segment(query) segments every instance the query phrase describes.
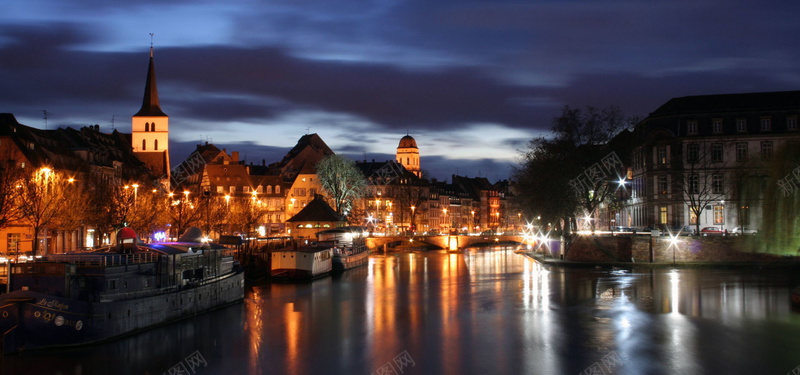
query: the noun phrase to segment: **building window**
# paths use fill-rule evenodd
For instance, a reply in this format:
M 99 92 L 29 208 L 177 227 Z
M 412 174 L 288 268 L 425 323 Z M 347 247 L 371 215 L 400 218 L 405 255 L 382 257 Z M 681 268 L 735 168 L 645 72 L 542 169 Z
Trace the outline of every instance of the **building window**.
M 8 233 L 7 236 L 7 255 L 9 255 L 16 254 L 19 249 L 18 250 L 18 245 L 21 239 L 21 234 L 19 233 Z
M 712 122 L 712 132 L 715 134 L 721 134 L 723 131 L 723 127 L 722 125 L 723 123 L 721 119 L 714 119 Z
M 715 194 L 723 194 L 724 184 L 724 182 L 723 175 L 719 174 L 714 174 L 712 177 L 712 193 Z
M 718 205 L 713 207 L 713 211 L 714 209 L 714 224 L 724 224 L 724 206 Z
M 266 189 L 266 193 L 268 194 L 272 194 L 272 187 L 271 185 L 267 185 Z
M 278 194 L 280 193 L 280 187 L 281 186 L 277 185 L 275 187 L 275 193 Z
M 315 197 L 316 193 L 316 190 L 314 188 L 310 188 L 312 189 L 309 189 L 309 196 L 314 197 Z
M 695 212 L 689 206 L 688 211 L 690 214 L 690 223 L 693 224 L 697 224 L 697 216 Z
M 244 186 L 243 188 L 243 192 L 246 193 L 250 193 L 250 187 L 248 186 Z
M 660 194 L 667 194 L 668 192 L 668 181 L 667 176 L 659 176 L 658 179 L 658 185 Z
M 155 132 L 156 130 L 156 125 L 157 124 L 153 123 L 152 122 L 150 131 Z
M 690 174 L 687 178 L 688 188 L 688 190 L 687 188 L 689 194 L 698 194 L 699 188 L 699 175 L 697 174 Z
M 737 143 L 736 146 L 736 160 L 740 162 L 745 161 L 747 160 L 748 156 L 747 143 Z
M 667 163 L 667 150 L 666 146 L 659 146 L 657 149 L 657 163 L 661 164 L 662 165 L 666 165 Z
M 761 126 L 761 131 L 771 131 L 771 118 L 761 118 L 760 122 Z
M 715 143 L 711 145 L 711 161 L 714 162 L 722 162 L 723 160 L 723 144 L 719 143 Z
M 295 188 L 294 191 L 294 195 L 297 196 L 305 196 L 306 192 L 304 188 Z
M 142 151 L 145 151 L 146 149 L 146 140 L 142 140 Z
M 146 123 L 145 126 L 145 132 L 149 132 L 149 123 Z
M 257 191 L 259 193 L 263 193 L 263 187 L 262 185 L 258 185 L 257 188 L 256 192 Z
M 772 157 L 773 153 L 773 142 L 771 141 L 764 141 L 762 142 L 761 143 L 761 155 L 762 159 L 768 159 Z
M 693 135 L 691 134 L 697 134 L 697 121 L 688 121 L 687 124 L 687 134 Z
M 699 145 L 697 144 L 691 144 L 687 145 L 687 150 L 686 159 L 688 163 L 693 164 L 698 162 L 699 160 Z
M 229 186 L 229 192 L 230 194 L 234 194 L 236 190 L 235 191 L 235 186 Z
M 660 224 L 667 224 L 668 222 L 668 218 L 667 207 L 660 207 Z
M 792 116 L 787 118 L 787 122 L 786 125 L 787 131 L 796 131 L 797 129 L 797 118 L 796 116 Z
M 737 119 L 736 122 L 736 128 L 737 132 L 742 133 L 748 132 L 747 131 L 747 120 L 745 119 Z
M 216 189 L 217 193 L 224 193 L 224 187 L 222 186 L 217 186 Z
M 158 150 L 158 140 L 156 140 L 158 139 L 154 140 L 154 150 Z

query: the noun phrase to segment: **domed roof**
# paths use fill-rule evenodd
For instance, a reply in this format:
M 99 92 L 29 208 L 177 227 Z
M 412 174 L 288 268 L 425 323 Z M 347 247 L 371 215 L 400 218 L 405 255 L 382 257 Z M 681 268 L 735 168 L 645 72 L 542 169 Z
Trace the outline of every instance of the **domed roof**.
M 400 141 L 398 148 L 418 148 L 415 139 L 409 135 L 405 135 Z

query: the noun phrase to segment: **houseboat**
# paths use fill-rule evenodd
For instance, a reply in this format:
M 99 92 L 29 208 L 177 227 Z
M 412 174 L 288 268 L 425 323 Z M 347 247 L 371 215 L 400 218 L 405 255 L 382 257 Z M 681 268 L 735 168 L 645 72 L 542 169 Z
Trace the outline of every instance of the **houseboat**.
M 49 255 L 32 262 L 8 264 L 7 293 L 0 295 L 0 331 L 2 335 L 2 353 L 12 353 L 27 350 L 72 346 L 98 342 L 180 319 L 243 300 L 244 294 L 244 275 L 241 268 L 222 246 L 202 242 L 198 237 L 199 229 L 195 228 L 189 231 L 176 243 L 139 244 L 135 231 L 124 227 L 118 234 L 118 245 L 101 251 Z
M 330 243 L 334 245 L 333 252 L 332 267 L 333 271 L 341 271 L 367 264 L 369 259 L 369 250 L 366 244 L 365 228 L 356 226 L 349 226 L 322 231 L 317 234 L 320 243 Z
M 271 252 L 271 277 L 274 279 L 297 280 L 309 280 L 327 275 L 331 272 L 332 268 L 333 246 L 330 244 L 313 242 L 305 245 L 299 245 L 295 242 L 293 247 L 281 250 Z

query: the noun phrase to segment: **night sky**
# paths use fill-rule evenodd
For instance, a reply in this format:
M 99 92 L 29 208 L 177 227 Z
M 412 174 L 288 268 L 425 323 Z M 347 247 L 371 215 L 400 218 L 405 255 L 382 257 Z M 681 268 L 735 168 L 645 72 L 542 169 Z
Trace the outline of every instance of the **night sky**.
M 43 109 L 49 112 L 47 127 L 99 125 L 104 132 L 115 128 L 130 133 L 131 117 L 141 105 L 150 46 L 150 33 L 154 33 L 156 74 L 162 109 L 170 116 L 171 160 L 174 165 L 187 157 L 197 144 L 207 141 L 240 153 L 248 162 L 277 161 L 307 132 L 316 133 L 336 152 L 357 159 L 391 160 L 401 137 L 410 133 L 420 146 L 422 168 L 441 180 L 453 174 L 487 177 L 491 181 L 508 178 L 512 164 L 529 139 L 545 133 L 562 106 L 619 106 L 626 115 L 644 117 L 673 96 L 791 90 L 800 88 L 800 1 L 569 1 L 411 1 L 283 0 L 279 1 L 125 0 L 10 0 L 0 5 L 0 112 L 11 112 L 22 124 L 45 128 Z

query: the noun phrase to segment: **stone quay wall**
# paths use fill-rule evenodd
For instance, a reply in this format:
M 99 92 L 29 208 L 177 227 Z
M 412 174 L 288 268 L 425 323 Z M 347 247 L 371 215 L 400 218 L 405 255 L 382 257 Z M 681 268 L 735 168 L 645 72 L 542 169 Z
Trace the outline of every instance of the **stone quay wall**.
M 654 263 L 705 263 L 728 262 L 795 262 L 795 257 L 790 257 L 754 252 L 758 240 L 757 236 L 680 236 L 674 240 L 667 236 L 658 236 L 652 237 L 647 235 L 631 236 L 600 236 L 582 235 L 575 238 L 565 251 L 564 246 L 558 241 L 550 241 L 546 249 L 549 256 L 555 259 L 561 258 L 567 261 L 600 263 L 615 262 Z M 566 254 L 565 258 L 560 257 L 562 253 Z

